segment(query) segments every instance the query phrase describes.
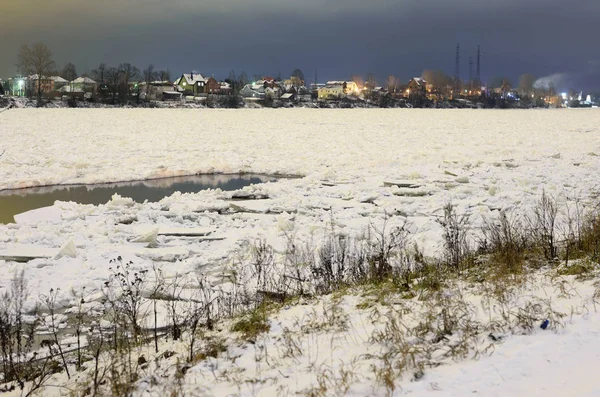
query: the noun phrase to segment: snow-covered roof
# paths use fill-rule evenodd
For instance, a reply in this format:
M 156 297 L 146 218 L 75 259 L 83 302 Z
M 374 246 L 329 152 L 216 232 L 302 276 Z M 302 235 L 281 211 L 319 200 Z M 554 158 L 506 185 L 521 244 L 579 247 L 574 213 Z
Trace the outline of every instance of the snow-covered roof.
M 324 86 L 318 88 L 320 89 L 325 88 L 323 89 L 339 88 L 343 88 L 343 81 L 341 84 L 338 82 L 332 82 L 332 84 L 328 83 Z
M 96 81 L 95 81 L 88 77 L 80 77 L 72 81 L 74 82 L 73 83 L 93 84 L 97 84 Z
M 51 76 L 50 79 L 54 81 L 56 83 L 68 83 L 68 80 L 65 79 L 59 76 Z
M 347 85 L 355 82 L 352 81 L 329 81 L 325 84 L 330 85 L 343 85 L 345 82 Z
M 178 84 L 182 83 L 181 79 L 185 79 L 186 84 L 191 85 L 193 85 L 199 82 L 206 82 L 206 78 L 204 77 L 199 73 L 194 73 L 193 75 L 191 74 L 183 74 L 180 78 L 175 81 L 175 84 Z
M 413 79 L 417 84 L 421 85 L 425 85 L 427 84 L 426 80 L 425 80 L 422 78 L 418 77 L 414 77 Z
M 32 74 L 27 77 L 27 79 L 34 80 L 38 80 L 38 74 Z M 41 77 L 44 79 L 46 79 L 46 77 L 44 76 Z
M 158 81 L 151 81 L 149 84 L 152 86 L 175 86 L 176 84 L 169 81 L 160 81 L 156 80 Z M 141 82 L 137 84 L 140 86 L 144 86 L 148 83 L 144 82 Z

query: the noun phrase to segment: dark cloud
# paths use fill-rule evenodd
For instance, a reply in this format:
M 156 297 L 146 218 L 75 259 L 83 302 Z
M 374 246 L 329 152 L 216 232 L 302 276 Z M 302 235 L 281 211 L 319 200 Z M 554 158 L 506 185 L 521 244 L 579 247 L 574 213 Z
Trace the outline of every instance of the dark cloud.
M 172 70 L 174 74 L 192 70 L 225 78 L 231 69 L 249 74 L 281 74 L 286 77 L 297 66 L 312 78 L 316 68 L 321 80 L 373 72 L 382 82 L 389 73 L 407 79 L 427 68 L 436 68 L 454 74 L 454 53 L 456 42 L 461 42 L 461 72 L 463 79 L 468 76 L 468 57 L 475 58 L 477 45 L 482 47 L 482 78 L 487 81 L 496 76 L 507 76 L 516 83 L 519 74 L 528 72 L 543 77 L 559 73 L 575 76 L 573 82 L 598 87 L 598 68 L 590 70 L 596 57 L 597 17 L 600 12 L 600 3 L 596 0 L 579 0 L 576 6 L 563 0 L 369 0 L 201 0 L 43 0 L 4 0 L 3 21 L 0 27 L 3 55 L 0 59 L 0 76 L 13 75 L 17 51 L 21 44 L 43 41 L 53 49 L 57 63 L 74 62 L 79 72 L 89 71 L 102 61 L 111 64 L 130 62 L 142 67 L 149 63 Z

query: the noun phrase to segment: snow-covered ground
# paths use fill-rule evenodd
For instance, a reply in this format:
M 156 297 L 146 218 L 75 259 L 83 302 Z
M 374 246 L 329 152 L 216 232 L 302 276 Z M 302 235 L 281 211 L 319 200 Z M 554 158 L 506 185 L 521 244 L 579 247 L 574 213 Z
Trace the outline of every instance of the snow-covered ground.
M 59 299 L 63 304 L 72 299 L 71 290 L 95 292 L 111 274 L 109 261 L 119 256 L 141 269 L 161 268 L 167 278 L 183 273 L 202 273 L 216 279 L 232 262 L 238 261 L 250 242 L 260 238 L 282 251 L 289 236 L 319 241 L 330 229 L 332 220 L 338 232 L 356 236 L 372 225 L 379 226 L 385 214 L 393 215 L 391 223 L 406 223 L 412 238 L 430 256 L 441 253 L 442 229 L 436 221 L 446 203 L 453 202 L 459 214 L 469 215 L 475 229 L 498 209 L 516 208 L 525 213 L 544 190 L 561 201 L 578 199 L 591 204 L 600 194 L 600 113 L 597 109 L 575 110 L 479 111 L 465 110 L 343 110 L 273 109 L 249 110 L 137 109 L 12 109 L 0 114 L 0 189 L 59 184 L 111 182 L 203 173 L 249 173 L 303 176 L 242 189 L 252 200 L 233 200 L 234 192 L 210 190 L 194 194 L 175 194 L 157 203 L 139 204 L 117 196 L 105 205 L 95 206 L 58 202 L 53 207 L 20 217 L 18 224 L 0 225 L 0 254 L 28 254 L 41 256 L 24 264 L 0 259 L 0 293 L 7 287 L 16 270 L 25 269 L 31 295 L 27 307 L 52 288 L 60 288 Z M 449 396 L 475 392 L 482 384 L 464 385 L 451 395 L 452 385 L 459 385 L 461 373 L 483 374 L 485 369 L 497 368 L 485 381 L 499 384 L 498 394 L 477 393 L 483 395 L 522 395 L 543 379 L 526 368 L 508 374 L 503 370 L 536 362 L 550 375 L 557 371 L 540 361 L 547 346 L 556 343 L 566 350 L 592 342 L 590 336 L 599 321 L 596 315 L 577 319 L 566 334 L 543 337 L 529 353 L 532 360 L 516 357 L 520 345 L 476 363 L 469 362 L 432 371 L 428 382 L 405 386 L 420 396 L 427 385 L 446 385 Z M 519 386 L 518 374 L 538 380 Z M 194 236 L 182 236 L 181 229 L 187 227 Z M 551 375 L 553 387 L 559 387 L 559 377 Z M 157 240 L 154 248 L 139 240 Z M 564 363 L 575 363 L 578 357 L 570 357 Z M 591 360 L 593 351 L 583 353 Z M 557 355 L 543 359 L 558 360 Z
M 269 319 L 270 331 L 260 335 L 251 343 L 226 338 L 227 349 L 215 359 L 209 358 L 187 372 L 182 384 L 183 395 L 220 396 L 322 395 L 327 396 L 431 396 L 460 397 L 470 395 L 490 397 L 516 396 L 591 397 L 600 395 L 600 384 L 595 375 L 596 363 L 600 357 L 600 317 L 593 299 L 594 290 L 590 282 L 575 281 L 572 277 L 556 277 L 555 273 L 546 270 L 539 273 L 518 293 L 523 295 L 507 303 L 513 312 L 509 317 L 516 317 L 517 307 L 539 303 L 566 315 L 543 331 L 536 320 L 530 333 L 524 333 L 518 328 L 489 333 L 489 320 L 500 318 L 499 302 L 494 302 L 490 309 L 490 318 L 479 290 L 457 286 L 444 291 L 447 301 L 461 302 L 470 308 L 456 316 L 464 320 L 465 316 L 484 325 L 480 335 L 469 341 L 471 349 L 462 356 L 458 346 L 465 329 L 454 331 L 447 343 L 434 343 L 426 347 L 433 350 L 423 373 L 415 380 L 417 371 L 408 358 L 406 367 L 393 366 L 398 376 L 392 393 L 376 375 L 372 368 L 381 366 L 382 357 L 387 353 L 391 363 L 401 362 L 403 342 L 415 354 L 417 362 L 427 356 L 421 340 L 413 334 L 401 336 L 404 325 L 409 329 L 428 318 L 428 301 L 398 299 L 391 294 L 387 305 L 356 309 L 368 294 L 348 294 L 339 299 L 329 297 L 303 305 L 285 307 Z M 140 383 L 138 395 L 158 396 L 175 387 L 172 367 L 163 364 L 153 376 L 172 379 L 154 385 L 150 375 Z M 570 295 L 558 297 L 549 293 L 561 283 L 572 291 Z M 441 308 L 435 307 L 434 312 L 441 317 Z

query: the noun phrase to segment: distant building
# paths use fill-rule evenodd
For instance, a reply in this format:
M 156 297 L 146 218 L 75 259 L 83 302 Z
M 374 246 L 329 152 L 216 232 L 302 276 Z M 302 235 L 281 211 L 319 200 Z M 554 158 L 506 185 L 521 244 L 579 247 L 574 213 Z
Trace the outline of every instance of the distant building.
M 39 87 L 43 95 L 51 94 L 54 90 L 54 82 L 49 76 L 44 76 L 38 77 L 37 73 L 29 76 L 25 80 L 25 85 L 28 95 L 37 95 Z
M 148 87 L 147 89 L 145 81 L 139 84 L 140 96 L 141 99 L 152 100 L 173 100 L 182 98 L 182 93 L 180 92 L 175 84 L 168 81 L 153 81 L 149 83 Z
M 412 96 L 419 95 L 425 96 L 427 92 L 427 82 L 423 79 L 419 77 L 413 77 L 409 82 L 406 88 L 405 93 L 406 97 Z
M 288 102 L 292 102 L 296 100 L 296 94 L 294 93 L 286 93 L 282 95 L 280 99 L 283 101 Z
M 197 96 L 200 94 L 205 92 L 205 88 L 206 80 L 200 73 L 195 73 L 193 72 L 189 74 L 182 74 L 182 76 L 173 83 L 180 87 L 184 95 L 189 96 Z
M 204 96 L 210 94 L 226 94 L 222 88 L 222 84 L 212 77 L 205 77 L 198 73 L 192 73 L 188 74 L 184 74 L 173 83 L 180 87 L 185 96 Z
M 220 82 L 220 89 L 221 93 L 227 95 L 232 93 L 232 87 L 230 83 L 226 82 Z
M 56 96 L 63 97 L 63 96 L 67 98 L 70 97 L 78 99 L 84 99 L 86 94 L 86 92 L 80 87 L 74 87 L 73 85 L 69 84 L 61 87 L 57 90 L 56 91 Z
M 98 87 L 98 83 L 92 79 L 88 77 L 83 76 L 71 81 L 70 86 L 75 90 L 80 90 L 86 93 L 95 93 Z
M 256 100 L 263 99 L 267 98 L 276 99 L 280 98 L 281 94 L 281 89 L 273 80 L 269 80 L 269 77 L 250 84 L 245 85 L 240 91 L 241 96 L 247 99 L 252 99 Z
M 344 86 L 344 94 L 349 95 L 358 95 L 360 92 L 360 88 L 355 81 L 328 81 L 326 85 L 327 86 L 334 86 L 339 85 Z
M 204 93 L 207 94 L 221 94 L 221 85 L 217 80 L 212 77 L 210 77 L 205 80 L 204 89 Z
M 283 84 L 286 88 L 290 87 L 294 87 L 297 88 L 306 86 L 305 85 L 305 81 L 299 77 L 297 76 L 291 76 L 290 79 L 285 80 L 284 79 Z
M 256 100 L 265 98 L 265 85 L 260 84 L 251 83 L 253 84 L 248 84 L 243 87 L 240 91 L 240 95 L 245 98 L 250 99 L 256 99 Z
M 58 91 L 60 88 L 69 84 L 69 81 L 59 76 L 51 76 L 50 78 L 53 82 L 53 89 L 54 91 Z
M 323 100 L 332 99 L 338 99 L 342 97 L 346 94 L 347 90 L 346 83 L 342 84 L 329 84 L 329 83 L 324 86 L 318 89 L 318 98 Z

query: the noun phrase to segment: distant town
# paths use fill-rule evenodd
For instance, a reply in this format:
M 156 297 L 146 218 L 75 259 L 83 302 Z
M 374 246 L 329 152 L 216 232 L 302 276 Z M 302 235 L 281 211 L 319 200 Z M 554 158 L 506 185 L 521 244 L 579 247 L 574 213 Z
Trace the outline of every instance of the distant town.
M 117 66 L 109 66 L 103 63 L 89 73 L 78 75 L 75 64 L 67 63 L 60 71 L 56 68 L 51 52 L 44 44 L 38 43 L 31 47 L 23 46 L 18 56 L 17 69 L 21 74 L 0 80 L 0 96 L 28 99 L 31 106 L 43 106 L 62 103 L 70 107 L 99 105 L 170 106 L 197 104 L 208 107 L 238 108 L 253 104 L 266 107 L 291 107 L 295 106 L 336 107 L 480 108 L 597 107 L 599 98 L 582 90 L 571 89 L 567 92 L 558 92 L 552 84 L 540 84 L 532 74 L 522 74 L 515 84 L 507 78 L 496 78 L 484 85 L 480 77 L 480 57 L 478 48 L 476 71 L 472 60 L 469 61 L 469 77 L 466 81 L 460 78 L 457 47 L 457 62 L 455 76 L 450 76 L 440 70 L 426 69 L 421 75 L 404 80 L 391 75 L 381 84 L 371 73 L 364 77 L 355 75 L 319 83 L 317 71 L 310 82 L 300 69 L 293 70 L 288 77 L 255 75 L 251 79 L 243 72 L 237 74 L 232 70 L 226 79 L 216 79 L 214 71 L 193 71 L 174 76 L 167 70 L 156 70 L 152 64 L 141 70 L 130 63 L 122 63 Z

